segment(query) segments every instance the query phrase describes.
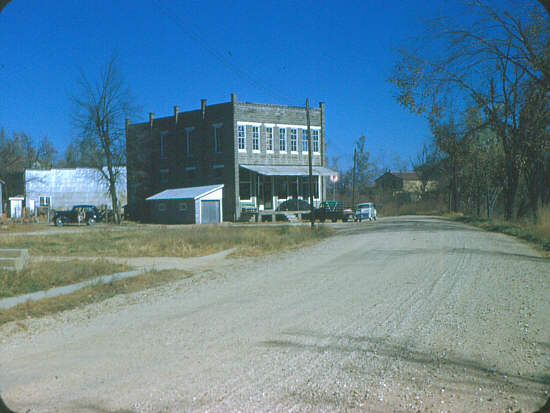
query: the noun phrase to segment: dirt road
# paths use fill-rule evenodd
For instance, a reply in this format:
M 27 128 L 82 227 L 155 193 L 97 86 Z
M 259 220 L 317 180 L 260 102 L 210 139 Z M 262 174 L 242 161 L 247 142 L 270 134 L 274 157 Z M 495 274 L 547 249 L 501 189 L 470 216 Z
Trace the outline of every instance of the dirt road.
M 51 318 L 4 326 L 0 331 L 0 383 L 6 403 L 15 410 L 35 412 L 120 412 L 346 411 L 393 412 L 425 411 L 478 412 L 533 411 L 545 402 L 545 391 L 550 390 L 550 262 L 522 243 L 503 235 L 488 233 L 436 218 L 381 218 L 376 224 L 348 224 L 342 234 L 313 247 L 262 258 L 238 261 L 166 287 L 108 301 Z

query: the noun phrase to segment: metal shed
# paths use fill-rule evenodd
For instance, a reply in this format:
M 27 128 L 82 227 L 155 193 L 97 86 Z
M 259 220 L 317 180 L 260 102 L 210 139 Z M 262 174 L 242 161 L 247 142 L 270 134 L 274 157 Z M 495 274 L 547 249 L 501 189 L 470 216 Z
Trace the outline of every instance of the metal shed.
M 223 220 L 223 184 L 215 185 L 195 187 L 170 189 L 165 190 L 146 199 L 150 204 L 151 218 L 153 222 L 168 224 L 194 224 L 221 223 Z

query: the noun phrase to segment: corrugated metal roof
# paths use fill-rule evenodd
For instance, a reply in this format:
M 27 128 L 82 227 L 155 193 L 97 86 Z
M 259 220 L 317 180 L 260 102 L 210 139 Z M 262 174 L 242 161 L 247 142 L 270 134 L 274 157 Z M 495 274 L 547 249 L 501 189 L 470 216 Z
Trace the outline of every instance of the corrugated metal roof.
M 201 197 L 205 196 L 225 186 L 222 183 L 217 185 L 182 188 L 168 189 L 161 192 L 145 199 L 149 201 L 152 200 L 159 200 L 182 199 L 197 199 Z
M 271 165 L 240 165 L 241 167 L 260 174 L 268 176 L 300 176 L 309 175 L 309 166 L 280 165 L 275 166 Z M 312 170 L 313 175 L 330 176 L 335 176 L 340 174 L 338 172 L 325 167 L 313 167 Z

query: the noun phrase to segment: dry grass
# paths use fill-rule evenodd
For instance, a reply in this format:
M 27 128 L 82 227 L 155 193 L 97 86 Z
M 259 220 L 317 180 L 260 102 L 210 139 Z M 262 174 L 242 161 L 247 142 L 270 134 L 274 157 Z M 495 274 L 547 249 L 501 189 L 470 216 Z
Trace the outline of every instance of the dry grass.
M 45 261 L 38 263 L 32 263 L 23 271 L 18 273 L 14 271 L 4 270 L 0 270 L 0 298 L 9 297 L 32 292 L 44 290 L 55 287 L 72 284 L 102 275 L 111 274 L 128 270 L 132 268 L 125 265 L 115 264 L 100 260 L 96 261 L 86 261 L 70 260 L 72 261 L 60 262 Z
M 394 201 L 391 201 L 383 203 L 382 207 L 377 208 L 378 216 L 388 216 L 411 215 L 443 215 L 447 210 L 446 206 L 437 200 L 421 200 L 417 202 L 410 202 L 402 204 Z
M 540 210 L 538 222 L 534 229 L 539 236 L 544 237 L 550 239 L 550 206 L 546 206 L 546 207 Z
M 189 277 L 190 274 L 182 271 L 166 270 L 167 271 L 151 272 L 130 278 L 107 283 L 101 283 L 81 289 L 71 294 L 35 301 L 29 301 L 12 308 L 5 310 L 0 310 L 0 325 L 13 321 L 29 318 L 38 318 L 94 303 L 103 301 L 116 295 L 132 293 L 157 286 L 178 279 Z
M 540 211 L 540 216 L 537 224 L 534 224 L 528 219 L 518 222 L 511 222 L 500 219 L 490 219 L 470 217 L 454 217 L 455 220 L 471 224 L 477 227 L 482 228 L 488 231 L 504 233 L 527 241 L 531 243 L 539 249 L 546 252 L 550 251 L 550 207 L 547 207 Z
M 99 256 L 144 257 L 163 256 L 184 257 L 201 256 L 236 247 L 236 255 L 246 256 L 262 254 L 307 245 L 329 236 L 333 232 L 328 228 L 320 228 L 313 231 L 308 227 L 278 226 L 237 227 L 227 226 L 196 226 L 182 229 L 153 228 L 113 231 L 105 230 L 56 235 L 52 236 L 38 235 L 0 238 L 0 248 L 28 248 L 31 255 L 58 256 Z
M 50 228 L 50 226 L 46 224 L 32 223 L 18 223 L 9 221 L 0 221 L 0 234 L 18 233 L 31 232 L 43 230 Z

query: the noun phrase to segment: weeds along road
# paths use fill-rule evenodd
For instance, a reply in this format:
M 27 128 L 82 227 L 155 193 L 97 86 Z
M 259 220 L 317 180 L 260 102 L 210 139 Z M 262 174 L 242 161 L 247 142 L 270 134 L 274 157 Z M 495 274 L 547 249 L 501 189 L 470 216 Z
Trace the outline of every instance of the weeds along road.
M 362 411 L 377 412 L 442 411 L 463 412 L 532 411 L 543 405 L 550 386 L 550 263 L 526 245 L 506 236 L 481 231 L 436 218 L 383 218 L 376 223 L 338 225 L 341 234 L 312 247 L 256 259 L 231 261 L 227 265 L 166 287 L 114 299 L 54 317 L 3 326 L 0 330 L 0 383 L 6 403 L 14 410 L 35 412 L 103 412 Z

